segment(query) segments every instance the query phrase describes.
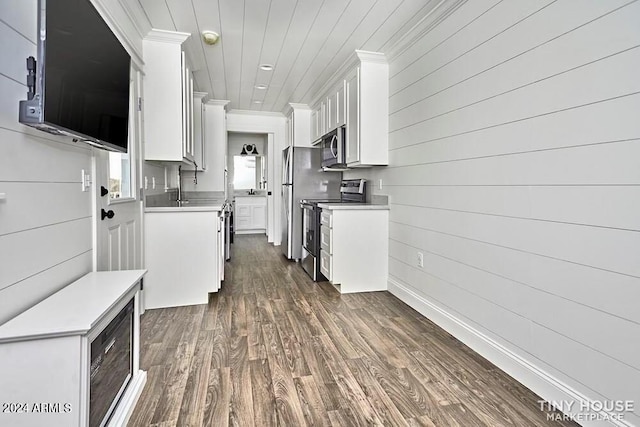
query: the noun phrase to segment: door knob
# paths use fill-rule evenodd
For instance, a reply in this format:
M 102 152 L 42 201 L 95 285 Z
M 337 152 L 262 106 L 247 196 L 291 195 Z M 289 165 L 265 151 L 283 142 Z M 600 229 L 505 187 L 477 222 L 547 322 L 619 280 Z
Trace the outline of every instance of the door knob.
M 106 211 L 103 209 L 101 209 L 101 219 L 104 220 L 106 219 L 104 218 L 112 219 L 115 215 L 115 214 L 112 210 Z

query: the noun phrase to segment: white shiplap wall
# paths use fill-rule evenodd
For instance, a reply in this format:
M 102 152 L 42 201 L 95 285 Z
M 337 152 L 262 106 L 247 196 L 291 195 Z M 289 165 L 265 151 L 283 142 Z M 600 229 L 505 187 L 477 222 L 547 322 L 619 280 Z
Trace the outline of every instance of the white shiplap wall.
M 572 1 L 487 0 L 467 2 L 439 25 L 390 60 L 390 166 L 364 173 L 377 185 L 382 178 L 384 189 L 373 191 L 390 197 L 390 290 L 433 318 L 450 320 L 454 334 L 469 326 L 485 345 L 488 340 L 521 366 L 513 370 L 508 362 L 500 366 L 546 397 L 559 396 L 539 385 L 542 377 L 558 391 L 564 386 L 585 398 L 635 400 L 635 414 L 625 414 L 626 421 L 640 426 L 640 124 L 640 1 Z M 416 267 L 416 252 L 424 252 L 424 268 Z M 526 364 L 536 375 L 519 375 Z
M 68 138 L 61 138 L 29 128 L 18 123 L 18 102 L 26 98 L 26 57 L 36 56 L 37 38 L 37 0 L 7 0 L 0 3 L 0 193 L 6 193 L 6 200 L 0 200 L 0 325 L 91 270 L 93 253 L 92 209 L 93 192 L 81 192 L 81 170 L 92 172 L 92 150 L 86 146 L 71 143 Z M 139 30 L 127 16 L 118 0 L 103 0 L 101 9 L 118 18 L 117 28 L 123 31 L 129 48 L 137 49 L 142 45 Z

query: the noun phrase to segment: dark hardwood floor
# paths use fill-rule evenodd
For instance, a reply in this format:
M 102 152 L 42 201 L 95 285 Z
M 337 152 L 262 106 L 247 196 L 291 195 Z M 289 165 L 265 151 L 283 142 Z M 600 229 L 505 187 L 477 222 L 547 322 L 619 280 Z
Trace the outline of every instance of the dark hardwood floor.
M 285 259 L 278 248 L 267 244 L 265 236 L 236 236 L 232 262 L 227 264 L 226 279 L 220 292 L 211 295 L 209 304 L 147 311 L 141 319 L 141 366 L 148 374 L 148 381 L 128 426 L 350 426 L 373 425 L 402 426 L 525 426 L 576 425 L 571 423 L 558 424 L 546 420 L 546 413 L 539 410 L 537 396 L 437 326 L 387 292 L 340 295 L 329 283 L 313 283 L 298 265 Z

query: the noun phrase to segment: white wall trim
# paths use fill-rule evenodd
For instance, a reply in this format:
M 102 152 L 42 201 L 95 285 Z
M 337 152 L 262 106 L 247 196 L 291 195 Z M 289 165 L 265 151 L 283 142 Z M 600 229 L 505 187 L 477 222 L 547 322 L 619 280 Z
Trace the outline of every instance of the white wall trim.
M 568 415 L 580 416 L 579 409 L 582 403 L 587 404 L 592 401 L 587 396 L 546 372 L 449 312 L 415 292 L 410 288 L 391 278 L 388 278 L 388 291 L 475 351 L 537 394 L 543 399 L 549 402 L 556 401 L 563 401 L 578 402 L 572 407 L 578 410 L 572 411 Z M 608 425 L 620 427 L 634 427 L 627 421 L 612 420 L 615 414 L 601 411 L 596 414 L 602 419 L 610 420 L 609 422 L 600 421 L 589 421 L 578 417 L 581 425 L 590 427 Z M 591 410 L 590 414 L 596 413 Z

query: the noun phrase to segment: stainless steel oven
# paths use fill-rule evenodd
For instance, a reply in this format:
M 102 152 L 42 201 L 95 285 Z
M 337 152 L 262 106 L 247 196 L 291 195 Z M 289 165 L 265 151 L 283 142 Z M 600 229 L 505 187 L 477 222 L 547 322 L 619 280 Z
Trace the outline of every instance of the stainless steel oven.
M 320 272 L 319 260 L 320 240 L 320 214 L 321 210 L 318 206 L 318 203 L 339 203 L 340 199 L 315 199 L 313 200 L 301 200 L 300 207 L 302 210 L 302 249 L 301 264 L 303 268 L 311 278 L 315 281 L 325 280 Z
M 314 281 L 322 281 L 326 279 L 320 271 L 320 230 L 321 232 L 320 218 L 322 209 L 317 205 L 321 203 L 364 203 L 366 200 L 366 181 L 362 179 L 354 179 L 350 180 L 343 180 L 340 187 L 341 199 L 325 199 L 301 200 L 300 206 L 303 218 L 302 225 L 302 251 L 301 264 L 303 268 Z

